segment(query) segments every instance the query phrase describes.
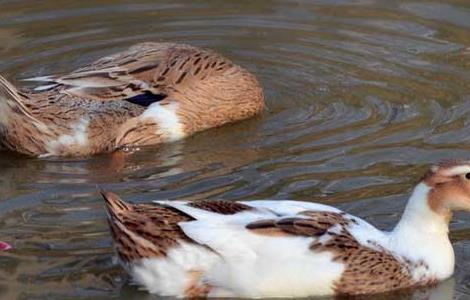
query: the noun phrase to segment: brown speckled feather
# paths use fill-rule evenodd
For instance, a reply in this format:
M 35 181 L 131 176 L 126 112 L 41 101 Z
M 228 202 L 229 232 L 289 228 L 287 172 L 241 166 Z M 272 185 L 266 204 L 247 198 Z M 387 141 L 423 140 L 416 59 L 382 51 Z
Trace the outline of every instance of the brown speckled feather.
M 269 228 L 275 229 L 291 234 L 305 236 L 319 236 L 325 234 L 329 229 L 337 224 L 344 225 L 349 224 L 350 220 L 346 219 L 343 214 L 331 212 L 322 212 L 306 211 L 301 214 L 309 218 L 297 217 L 282 218 L 278 220 L 262 220 L 250 223 L 246 225 L 246 228 L 254 231 L 261 230 L 265 230 Z
M 154 257 L 165 256 L 168 250 L 178 245 L 179 241 L 190 241 L 178 226 L 177 223 L 192 220 L 192 218 L 183 213 L 171 208 L 155 205 L 149 205 L 145 204 L 133 205 L 123 202 L 117 195 L 107 192 L 101 192 L 105 200 L 109 218 L 109 222 L 117 253 L 123 262 L 130 262 L 137 259 Z
M 132 47 L 126 51 L 102 58 L 85 67 L 64 76 L 48 76 L 48 81 L 57 84 L 56 88 L 67 94 L 85 98 L 104 101 L 128 99 L 147 91 L 153 94 L 168 95 L 177 90 L 182 90 L 188 82 L 202 79 L 219 74 L 233 67 L 232 62 L 210 50 L 205 50 L 187 45 L 167 43 L 144 43 Z
M 242 203 L 230 201 L 220 200 L 203 200 L 201 201 L 196 201 L 188 203 L 188 205 L 197 208 L 224 215 L 229 215 L 237 213 L 243 211 L 248 210 L 253 208 L 249 206 Z

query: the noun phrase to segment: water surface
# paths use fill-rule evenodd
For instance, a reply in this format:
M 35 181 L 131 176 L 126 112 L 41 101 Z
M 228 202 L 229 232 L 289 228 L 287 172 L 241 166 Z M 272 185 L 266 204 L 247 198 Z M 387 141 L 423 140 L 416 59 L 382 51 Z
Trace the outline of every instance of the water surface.
M 129 285 L 121 268 L 115 265 L 102 202 L 97 193 L 97 186 L 109 189 L 134 202 L 147 202 L 153 199 L 195 199 L 211 198 L 242 200 L 266 198 L 306 200 L 332 204 L 364 218 L 383 229 L 390 229 L 400 216 L 410 190 L 429 165 L 443 158 L 470 157 L 470 3 L 464 0 L 442 1 L 377 1 L 373 0 L 297 1 L 182 1 L 18 1 L 2 0 L 0 4 L 0 73 L 12 79 L 68 72 L 95 59 L 143 41 L 163 41 L 182 42 L 215 49 L 255 73 L 266 90 L 267 108 L 263 115 L 244 122 L 205 132 L 181 142 L 160 147 L 150 147 L 132 155 L 105 155 L 76 159 L 32 159 L 5 152 L 0 153 L 0 238 L 13 244 L 16 250 L 0 255 L 0 298 L 5 299 L 103 299 L 111 297 L 126 299 L 156 299 Z M 435 288 L 414 292 L 413 299 L 470 299 L 470 217 L 459 212 L 451 223 L 451 238 L 456 249 L 457 269 L 455 277 Z M 378 299 L 399 299 L 405 296 L 387 295 Z

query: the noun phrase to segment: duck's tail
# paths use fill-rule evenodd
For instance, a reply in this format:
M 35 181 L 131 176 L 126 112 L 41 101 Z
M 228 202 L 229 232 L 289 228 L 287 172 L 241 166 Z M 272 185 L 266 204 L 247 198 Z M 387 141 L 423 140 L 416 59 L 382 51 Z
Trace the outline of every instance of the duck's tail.
M 41 123 L 30 113 L 29 109 L 25 106 L 23 98 L 15 87 L 2 76 L 0 74 L 0 126 L 8 127 L 10 119 L 14 117 L 15 114 L 27 119 L 32 122 L 39 124 Z
M 101 193 L 105 201 L 108 215 L 108 223 L 110 227 L 112 237 L 114 241 L 115 249 L 124 267 L 128 268 L 127 264 L 138 259 L 155 257 L 159 255 L 160 251 L 154 241 L 149 240 L 149 237 L 154 235 L 158 237 L 158 232 L 151 232 L 152 229 L 159 229 L 152 226 L 150 220 L 145 215 L 141 214 L 135 213 L 135 206 L 125 202 L 118 196 L 114 193 L 108 192 L 102 190 Z
M 9 82 L 4 77 L 0 76 L 0 146 L 18 152 L 29 155 L 35 155 L 47 153 L 44 147 L 45 137 L 51 136 L 51 132 L 46 124 L 37 119 L 31 112 L 29 108 L 24 104 L 28 96 L 21 93 Z
M 107 209 L 109 219 L 112 220 L 122 221 L 123 216 L 127 213 L 131 212 L 134 210 L 132 205 L 125 202 L 118 196 L 114 193 L 103 190 L 100 191 L 100 192 L 102 196 L 105 201 L 106 207 L 106 211 Z

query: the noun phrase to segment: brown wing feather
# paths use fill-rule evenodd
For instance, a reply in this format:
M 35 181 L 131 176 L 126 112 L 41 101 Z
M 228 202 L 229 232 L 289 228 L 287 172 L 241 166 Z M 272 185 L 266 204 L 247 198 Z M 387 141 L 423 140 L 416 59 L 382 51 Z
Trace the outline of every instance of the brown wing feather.
M 229 215 L 237 213 L 243 211 L 253 209 L 253 208 L 249 206 L 242 203 L 232 201 L 220 200 L 203 200 L 201 201 L 196 201 L 188 203 L 188 205 L 197 208 L 220 214 Z
M 305 218 L 297 217 L 282 218 L 278 220 L 262 220 L 250 223 L 246 225 L 246 228 L 260 234 L 267 232 L 272 235 L 274 231 L 278 231 L 279 235 L 281 233 L 304 236 L 319 236 L 325 234 L 329 229 L 337 224 L 346 224 L 350 221 L 344 217 L 341 213 L 325 212 L 307 211 L 301 214 L 309 217 Z
M 203 79 L 214 74 L 221 73 L 233 67 L 232 63 L 227 59 L 214 52 L 182 44 L 162 43 L 146 43 L 133 46 L 127 50 L 98 60 L 67 75 L 47 77 L 49 81 L 57 84 L 56 88 L 67 94 L 100 101 L 115 100 L 125 100 L 142 94 L 149 93 L 156 95 L 169 95 L 176 90 L 181 91 L 185 89 L 185 84 L 195 78 Z

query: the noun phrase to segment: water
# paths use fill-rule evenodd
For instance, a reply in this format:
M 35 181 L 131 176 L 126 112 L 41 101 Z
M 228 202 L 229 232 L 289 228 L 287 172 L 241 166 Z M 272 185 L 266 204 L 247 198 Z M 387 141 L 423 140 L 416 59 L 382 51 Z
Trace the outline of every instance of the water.
M 111 296 L 124 299 L 155 299 L 126 283 L 127 278 L 114 262 L 103 204 L 96 187 L 109 189 L 134 202 L 146 202 L 152 199 L 192 199 L 213 198 L 239 200 L 260 198 L 309 200 L 336 205 L 385 229 L 390 229 L 399 217 L 411 188 L 430 164 L 444 158 L 470 157 L 470 3 L 464 0 L 440 1 L 401 1 L 347 0 L 325 1 L 174 1 L 3 1 L 0 13 L 0 72 L 11 79 L 67 72 L 95 59 L 143 41 L 165 41 L 182 42 L 215 49 L 247 68 L 258 76 L 266 91 L 267 108 L 264 114 L 248 121 L 205 132 L 181 142 L 161 147 L 150 147 L 132 155 L 106 155 L 77 159 L 31 159 L 4 152 L 0 153 L 0 238 L 13 244 L 16 250 L 0 255 L 0 298 L 5 299 L 105 299 Z M 432 294 L 435 299 L 470 299 L 470 223 L 468 215 L 458 213 L 451 224 L 451 238 L 456 249 L 457 267 L 455 278 L 432 289 L 414 292 L 415 300 Z M 402 297 L 390 295 L 379 299 L 395 299 Z

